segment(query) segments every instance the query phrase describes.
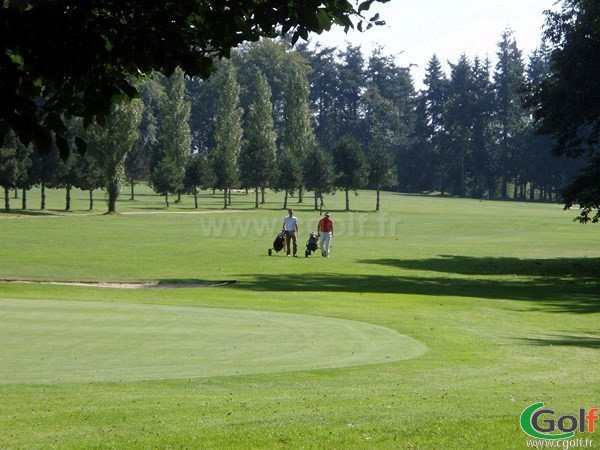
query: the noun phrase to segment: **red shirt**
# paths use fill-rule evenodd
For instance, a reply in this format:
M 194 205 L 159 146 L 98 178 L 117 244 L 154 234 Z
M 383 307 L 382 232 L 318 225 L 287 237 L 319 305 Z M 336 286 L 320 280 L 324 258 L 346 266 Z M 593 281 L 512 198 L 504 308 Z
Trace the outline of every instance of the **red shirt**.
M 333 221 L 329 216 L 325 216 L 319 221 L 318 226 L 318 231 L 323 232 L 333 232 Z

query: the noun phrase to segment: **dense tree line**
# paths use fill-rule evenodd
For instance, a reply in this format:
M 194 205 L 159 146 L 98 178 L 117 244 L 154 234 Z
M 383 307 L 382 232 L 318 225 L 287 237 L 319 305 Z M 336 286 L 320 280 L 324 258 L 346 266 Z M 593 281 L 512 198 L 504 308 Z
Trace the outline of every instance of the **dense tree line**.
M 495 67 L 488 59 L 461 57 L 446 70 L 434 54 L 428 63 L 422 89 L 416 91 L 409 67 L 401 67 L 379 47 L 366 56 L 359 47 L 348 45 L 344 50 L 303 44 L 292 49 L 288 41 L 266 39 L 239 47 L 229 60 L 218 62 L 218 71 L 208 80 L 185 76 L 179 69 L 168 77 L 155 73 L 136 86 L 141 99 L 114 105 L 104 127 L 94 126 L 84 129 L 82 122 L 74 119 L 69 122 L 70 136 L 85 136 L 89 148 L 84 157 L 73 152 L 64 163 L 58 158 L 59 148 L 42 157 L 20 143 L 14 134 L 8 134 L 0 151 L 0 185 L 6 189 L 5 208 L 10 209 L 8 189 L 23 189 L 23 199 L 31 186 L 77 188 L 91 191 L 101 187 L 107 192 L 110 212 L 114 211 L 124 175 L 130 181 L 132 198 L 136 181 L 147 181 L 169 206 L 169 195 L 193 194 L 198 208 L 198 190 L 206 187 L 223 191 L 223 207 L 229 207 L 233 188 L 254 189 L 256 207 L 264 201 L 266 187 L 284 193 L 284 208 L 291 193 L 301 202 L 306 191 L 314 192 L 315 210 L 323 206 L 323 195 L 339 189 L 346 194 L 346 209 L 350 209 L 350 193 L 360 188 L 395 189 L 406 192 L 432 192 L 481 198 L 552 199 L 575 169 L 575 163 L 551 157 L 552 139 L 535 134 L 532 111 L 522 105 L 528 92 L 523 87 L 540 85 L 549 73 L 549 50 L 542 45 L 525 60 L 510 30 L 505 32 L 498 43 Z M 379 195 L 374 209 L 380 209 Z

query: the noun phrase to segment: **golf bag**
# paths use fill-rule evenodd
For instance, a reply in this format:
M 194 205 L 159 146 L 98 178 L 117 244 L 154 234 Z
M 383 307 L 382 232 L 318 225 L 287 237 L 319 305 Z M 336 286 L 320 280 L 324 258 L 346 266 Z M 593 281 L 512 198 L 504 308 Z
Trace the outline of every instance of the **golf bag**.
M 280 251 L 284 248 L 285 240 L 285 232 L 283 231 L 277 235 L 273 242 L 273 244 L 272 248 L 268 249 L 268 255 L 271 256 L 272 254 L 272 250 L 275 250 L 275 252 L 279 252 Z
M 308 257 L 312 252 L 316 252 L 318 248 L 318 238 L 314 232 L 311 232 L 307 241 L 306 246 L 305 257 Z

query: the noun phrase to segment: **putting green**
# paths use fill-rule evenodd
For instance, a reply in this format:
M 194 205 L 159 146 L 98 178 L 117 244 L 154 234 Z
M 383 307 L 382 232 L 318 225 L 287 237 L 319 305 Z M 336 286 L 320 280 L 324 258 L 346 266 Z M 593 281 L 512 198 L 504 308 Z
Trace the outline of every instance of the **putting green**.
M 2 319 L 0 323 L 0 383 L 42 383 L 151 380 L 290 371 L 372 364 L 413 358 L 427 351 L 423 343 L 390 329 L 366 323 L 326 317 L 259 311 L 152 305 L 142 305 L 89 302 L 13 300 L 0 300 Z

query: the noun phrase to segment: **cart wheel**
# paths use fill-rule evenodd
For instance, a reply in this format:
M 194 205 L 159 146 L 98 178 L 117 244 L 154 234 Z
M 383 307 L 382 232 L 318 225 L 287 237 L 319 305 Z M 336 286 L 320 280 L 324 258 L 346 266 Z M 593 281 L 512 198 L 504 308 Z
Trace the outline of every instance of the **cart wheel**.
M 268 251 L 268 255 L 271 256 L 272 254 L 272 249 L 269 249 Z

